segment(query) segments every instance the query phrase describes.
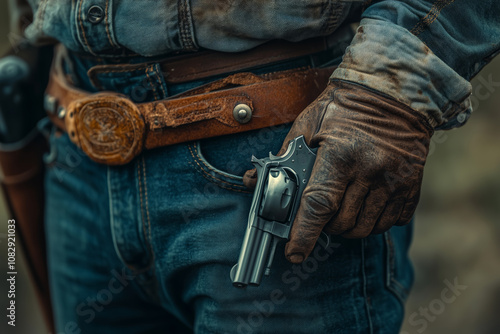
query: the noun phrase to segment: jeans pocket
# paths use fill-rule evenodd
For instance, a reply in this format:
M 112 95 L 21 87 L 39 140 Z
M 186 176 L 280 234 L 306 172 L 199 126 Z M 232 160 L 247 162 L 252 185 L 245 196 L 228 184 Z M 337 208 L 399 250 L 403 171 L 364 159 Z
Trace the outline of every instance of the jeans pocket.
M 200 140 L 192 143 L 188 143 L 187 146 L 193 163 L 192 164 L 197 171 L 200 172 L 203 177 L 222 188 L 242 192 L 246 192 L 250 193 L 251 191 L 244 186 L 242 176 L 230 173 L 215 167 L 207 160 L 202 152 Z
M 386 287 L 399 299 L 402 304 L 406 301 L 414 279 L 413 267 L 408 255 L 408 249 L 411 242 L 413 225 L 411 222 L 410 224 L 401 227 L 397 226 L 384 233 L 384 238 L 386 249 Z
M 222 188 L 239 192 L 252 193 L 243 183 L 243 176 L 246 170 L 254 168 L 251 162 L 252 155 L 261 158 L 265 157 L 271 152 L 275 154 L 279 151 L 280 147 L 290 128 L 290 125 L 281 125 L 247 132 L 207 139 L 187 144 L 192 166 L 206 179 Z

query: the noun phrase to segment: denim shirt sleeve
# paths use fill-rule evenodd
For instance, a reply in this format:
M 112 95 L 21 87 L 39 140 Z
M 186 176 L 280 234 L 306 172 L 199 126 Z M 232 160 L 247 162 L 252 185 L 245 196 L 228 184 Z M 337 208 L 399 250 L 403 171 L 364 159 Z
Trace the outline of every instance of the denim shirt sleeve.
M 197 50 L 201 48 L 220 51 L 235 52 L 247 50 L 271 40 L 280 39 L 296 41 L 314 37 L 331 35 L 348 18 L 356 14 L 359 19 L 361 5 L 366 0 L 306 0 L 253 1 L 243 0 L 220 1 L 206 0 L 88 0 L 9 0 L 27 2 L 31 5 L 33 13 L 33 22 L 25 29 L 25 37 L 34 44 L 51 38 L 57 40 L 73 51 L 89 53 L 100 57 L 113 56 L 122 51 L 135 53 L 148 57 Z
M 415 0 L 394 1 L 387 0 L 376 2 L 366 9 L 359 28 L 339 67 L 331 77 L 357 82 L 388 95 L 409 106 L 424 116 L 435 129 L 447 129 L 464 125 L 472 111 L 470 100 L 471 86 L 468 81 L 497 54 L 500 48 L 500 2 L 496 0 L 486 0 L 478 2 L 471 0 L 437 0 L 433 1 Z
M 11 32 L 21 37 L 27 25 L 31 22 L 32 18 L 32 13 L 31 8 L 29 4 L 26 0 L 9 0 L 8 4 L 10 24 L 10 32 Z

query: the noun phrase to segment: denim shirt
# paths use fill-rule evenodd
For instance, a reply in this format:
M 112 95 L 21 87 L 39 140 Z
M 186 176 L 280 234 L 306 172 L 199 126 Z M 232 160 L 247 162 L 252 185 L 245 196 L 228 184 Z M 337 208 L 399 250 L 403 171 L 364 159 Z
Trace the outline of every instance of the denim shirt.
M 472 110 L 470 104 L 471 87 L 469 80 L 500 51 L 500 0 L 350 0 L 253 0 L 91 0 L 9 0 L 23 13 L 29 4 L 33 13 L 33 19 L 24 30 L 25 36 L 32 42 L 54 38 L 72 50 L 103 56 L 125 49 L 144 56 L 154 56 L 195 50 L 202 48 L 230 52 L 243 51 L 273 39 L 298 41 L 313 37 L 329 35 L 347 20 L 361 19 L 361 24 L 338 69 L 333 73 L 332 78 L 356 82 L 390 96 L 419 112 L 436 128 L 443 129 L 460 126 L 468 119 Z M 15 22 L 14 27 L 23 25 Z

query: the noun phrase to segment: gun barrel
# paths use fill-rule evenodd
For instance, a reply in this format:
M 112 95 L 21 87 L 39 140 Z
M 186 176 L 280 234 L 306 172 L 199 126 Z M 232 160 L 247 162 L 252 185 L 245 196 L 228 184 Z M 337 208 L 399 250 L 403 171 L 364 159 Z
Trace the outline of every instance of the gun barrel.
M 234 287 L 245 288 L 248 284 L 253 285 L 259 285 L 261 281 L 268 260 L 268 256 L 271 243 L 272 237 L 269 233 L 257 228 L 254 226 L 250 226 L 246 231 L 243 244 L 238 261 L 231 271 L 231 277 Z
M 268 256 L 272 239 L 272 235 L 267 232 L 261 231 L 261 238 L 259 242 L 259 246 L 255 255 L 253 262 L 255 264 L 249 283 L 250 285 L 259 286 L 265 269 L 268 262 Z

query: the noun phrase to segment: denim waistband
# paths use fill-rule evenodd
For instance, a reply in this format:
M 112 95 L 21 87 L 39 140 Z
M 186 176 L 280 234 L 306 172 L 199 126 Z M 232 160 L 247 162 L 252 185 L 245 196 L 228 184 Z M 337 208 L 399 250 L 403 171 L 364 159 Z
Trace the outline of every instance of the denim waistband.
M 163 73 L 160 64 L 169 58 L 167 57 L 156 57 L 152 58 L 139 56 L 132 56 L 109 58 L 96 57 L 91 55 L 68 51 L 64 67 L 65 72 L 74 86 L 90 92 L 107 91 L 112 91 L 126 95 L 134 101 L 138 103 L 166 98 L 237 72 L 229 72 L 219 75 L 192 81 L 172 84 L 165 81 L 166 73 Z M 250 68 L 241 71 L 250 72 L 256 75 L 304 67 L 325 67 L 339 64 L 343 54 L 352 36 L 346 32 L 343 36 L 328 44 L 330 48 L 321 52 L 296 58 Z M 97 65 L 111 65 L 112 70 L 104 72 L 90 78 L 88 74 L 89 70 Z M 133 65 L 138 65 L 129 70 L 119 65 Z

